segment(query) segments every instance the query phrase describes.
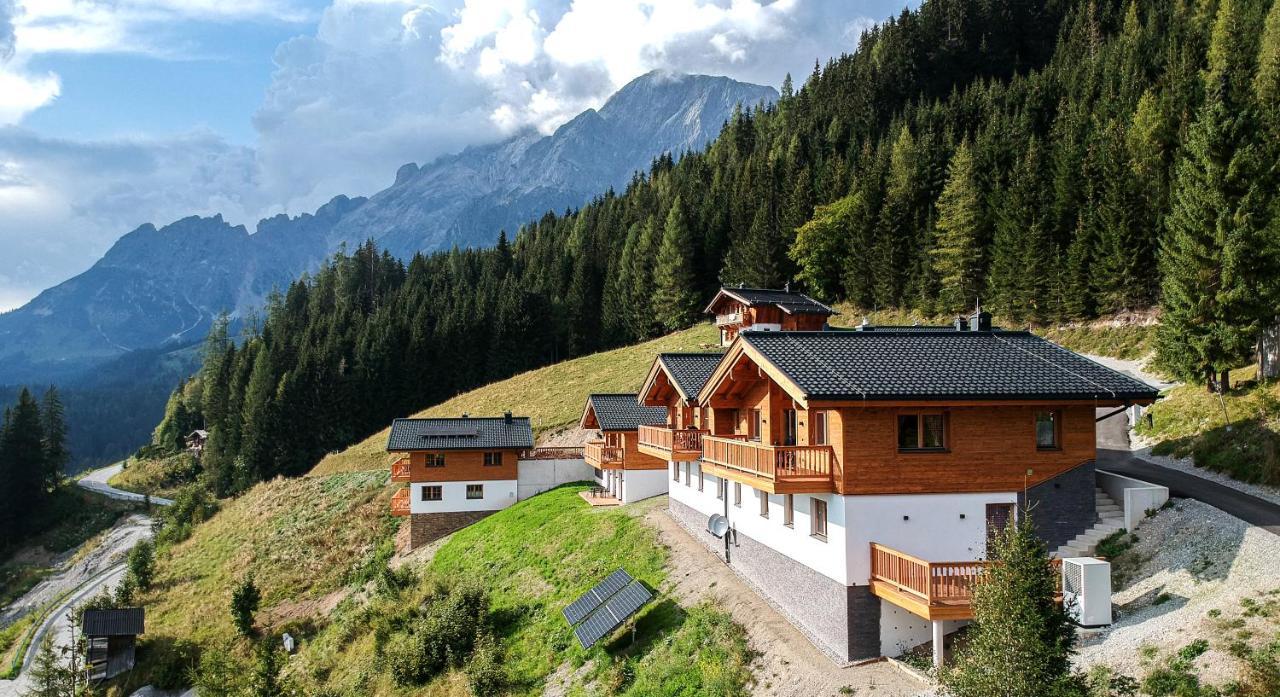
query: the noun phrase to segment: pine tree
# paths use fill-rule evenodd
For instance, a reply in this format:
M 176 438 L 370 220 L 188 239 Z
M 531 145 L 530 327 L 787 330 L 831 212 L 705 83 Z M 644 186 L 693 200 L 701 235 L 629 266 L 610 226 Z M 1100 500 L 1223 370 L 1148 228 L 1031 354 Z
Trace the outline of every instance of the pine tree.
M 54 644 L 52 637 L 46 636 L 41 643 L 34 662 L 29 671 L 27 689 L 22 693 L 23 697 L 75 697 L 72 688 L 72 680 L 62 654 Z
M 662 239 L 655 262 L 655 291 L 653 307 L 654 316 L 667 330 L 672 331 L 686 327 L 693 323 L 700 308 L 692 232 L 687 224 L 681 199 L 677 196 L 670 208 L 664 225 Z
M 918 235 L 916 210 L 919 204 L 918 156 L 915 138 L 905 125 L 900 129 L 891 149 L 883 206 L 871 253 L 877 270 L 874 303 L 876 307 L 900 306 L 904 299 L 908 272 L 912 265 L 912 253 Z
M 5 489 L 9 496 L 10 529 L 18 533 L 28 530 L 31 525 L 31 515 L 41 509 L 47 500 L 49 490 L 46 484 L 47 470 L 40 408 L 28 389 L 23 388 L 20 392 L 18 401 L 8 413 L 4 430 L 0 437 L 0 450 L 3 454 L 5 480 L 0 488 Z
M 1204 78 L 1205 99 L 1188 136 L 1186 147 L 1177 167 L 1166 242 L 1162 258 L 1164 310 L 1157 343 L 1160 360 L 1183 379 L 1209 381 L 1216 372 L 1225 373 L 1249 355 L 1261 323 L 1274 314 L 1276 272 L 1274 244 L 1264 238 L 1261 228 L 1266 192 L 1259 191 L 1260 154 L 1254 140 L 1258 134 L 1251 82 L 1252 53 L 1248 29 L 1242 22 L 1233 0 L 1223 0 L 1218 9 L 1209 51 L 1209 68 Z
M 944 668 L 940 676 L 947 694 L 957 697 L 1084 697 L 1082 679 L 1072 672 L 1071 657 L 1075 648 L 1075 629 L 1065 609 L 1055 601 L 1058 573 L 1052 565 L 1044 542 L 1036 535 L 1030 511 L 1025 511 L 988 542 L 987 567 L 981 580 L 972 588 L 974 621 L 964 646 L 957 651 L 952 664 Z
M 941 285 L 940 301 L 945 310 L 954 311 L 966 308 L 978 298 L 983 278 L 981 245 L 984 233 L 984 210 L 976 166 L 969 143 L 965 141 L 961 143 L 952 159 L 947 182 L 937 204 L 938 211 L 935 246 L 931 251 L 932 265 Z
M 1111 121 L 1101 135 L 1100 148 L 1102 184 L 1096 212 L 1098 227 L 1098 256 L 1101 263 L 1093 271 L 1099 279 L 1099 300 L 1105 310 L 1113 311 L 1146 307 L 1152 299 L 1150 283 L 1155 273 L 1154 239 L 1151 230 L 1143 227 L 1143 202 L 1137 189 L 1127 146 L 1125 128 L 1117 121 Z
M 45 465 L 44 476 L 44 489 L 50 492 L 62 482 L 66 466 L 71 458 L 66 445 L 67 428 L 65 422 L 65 411 L 57 390 L 52 384 L 43 395 L 41 409 L 43 445 L 43 452 Z

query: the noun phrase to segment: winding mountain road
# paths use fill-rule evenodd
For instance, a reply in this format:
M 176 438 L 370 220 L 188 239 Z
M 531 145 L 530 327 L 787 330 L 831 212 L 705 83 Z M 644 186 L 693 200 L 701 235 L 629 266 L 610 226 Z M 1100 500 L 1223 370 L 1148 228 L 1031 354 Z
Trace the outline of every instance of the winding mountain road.
M 117 500 L 129 501 L 142 503 L 148 499 L 145 495 L 118 489 L 109 485 L 108 481 L 123 470 L 122 462 L 90 472 L 77 481 L 77 485 L 83 488 Z M 154 496 L 150 498 L 151 504 L 165 506 L 170 505 L 174 502 L 169 499 Z

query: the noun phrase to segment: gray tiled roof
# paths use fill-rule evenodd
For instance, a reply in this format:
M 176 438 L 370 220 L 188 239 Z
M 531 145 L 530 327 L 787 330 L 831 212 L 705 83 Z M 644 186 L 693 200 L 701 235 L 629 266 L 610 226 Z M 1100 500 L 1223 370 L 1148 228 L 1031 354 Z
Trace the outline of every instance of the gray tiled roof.
M 723 356 L 723 353 L 662 353 L 658 357 L 680 391 L 690 399 L 694 399 L 708 380 Z
M 417 450 L 515 449 L 533 448 L 533 437 L 529 417 L 513 417 L 509 423 L 502 417 L 463 417 L 459 418 L 404 418 L 393 421 L 387 447 L 387 451 L 398 452 Z
M 588 398 L 601 430 L 612 431 L 625 431 L 638 429 L 640 425 L 664 425 L 667 421 L 667 413 L 665 407 L 647 407 L 639 404 L 637 393 L 627 394 L 591 394 Z
M 762 305 L 775 305 L 790 314 L 821 314 L 825 315 L 838 314 L 831 308 L 804 294 L 786 290 L 737 287 L 722 287 L 717 296 L 725 294 L 738 300 L 749 306 Z M 710 312 L 717 299 L 713 299 L 706 311 Z
M 856 332 L 743 332 L 740 337 L 794 382 L 811 399 L 921 400 L 990 399 L 1154 399 L 1158 392 L 1149 385 L 1105 367 L 1025 331 L 876 331 Z
M 144 622 L 145 616 L 144 609 L 139 607 L 131 608 L 105 609 L 89 609 L 84 611 L 82 618 L 82 632 L 85 636 L 94 637 L 117 636 L 135 636 L 144 633 Z

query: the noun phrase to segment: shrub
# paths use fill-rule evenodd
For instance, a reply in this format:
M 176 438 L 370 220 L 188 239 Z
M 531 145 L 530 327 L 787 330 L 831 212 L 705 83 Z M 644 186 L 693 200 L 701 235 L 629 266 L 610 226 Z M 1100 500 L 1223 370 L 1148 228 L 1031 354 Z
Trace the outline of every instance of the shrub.
M 245 692 L 245 670 L 222 648 L 206 648 L 201 653 L 191 681 L 197 693 L 202 697 L 240 697 Z
M 202 487 L 193 485 L 183 489 L 175 496 L 173 504 L 165 508 L 156 519 L 156 544 L 163 546 L 177 543 L 189 538 L 195 525 L 208 519 L 218 511 L 218 505 Z
M 506 677 L 503 668 L 501 650 L 491 633 L 485 632 L 477 638 L 471 658 L 466 667 L 467 681 L 473 695 L 477 697 L 485 697 L 499 693 L 505 685 Z
M 384 649 L 385 660 L 394 681 L 401 686 L 422 684 L 449 666 L 458 666 L 466 662 L 476 645 L 477 637 L 488 630 L 489 601 L 486 592 L 478 586 L 468 585 L 451 589 L 429 602 L 420 618 L 412 622 L 408 631 L 394 634 L 388 639 Z
M 143 540 L 136 544 L 130 551 L 127 558 L 128 574 L 136 588 L 144 591 L 150 588 L 154 574 L 155 563 L 153 546 L 150 540 Z
M 253 629 L 254 615 L 258 608 L 261 597 L 260 591 L 255 584 L 252 573 L 249 573 L 233 591 L 231 603 L 231 610 L 234 624 L 239 632 L 244 636 L 251 636 Z
M 154 687 L 164 690 L 178 690 L 186 687 L 191 683 L 199 665 L 200 657 L 199 647 L 193 643 L 185 641 L 171 641 L 166 639 L 157 641 L 149 641 L 143 644 L 141 649 L 148 654 L 148 662 L 151 668 L 149 679 Z

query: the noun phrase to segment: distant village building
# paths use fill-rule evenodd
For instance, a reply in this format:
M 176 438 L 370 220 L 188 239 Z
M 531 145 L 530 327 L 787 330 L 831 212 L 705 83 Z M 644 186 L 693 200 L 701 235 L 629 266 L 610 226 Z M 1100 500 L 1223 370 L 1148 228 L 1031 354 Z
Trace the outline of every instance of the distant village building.
M 403 455 L 391 465 L 391 481 L 410 483 L 395 493 L 391 501 L 392 514 L 410 517 L 409 549 L 416 548 L 536 494 L 564 483 L 591 479 L 593 475 L 577 451 L 569 458 L 557 450 L 550 459 L 532 450 L 534 442 L 530 419 L 506 413 L 502 417 L 416 418 L 396 419 L 392 425 L 386 450 Z
M 837 314 L 835 310 L 804 294 L 791 291 L 789 285 L 780 290 L 739 287 L 722 287 L 704 311 L 715 316 L 715 322 L 720 331 L 722 346 L 728 346 L 740 331 L 750 330 L 763 331 L 809 331 L 825 329 L 829 316 Z
M 667 493 L 667 460 L 638 451 L 638 429 L 647 426 L 665 425 L 667 418 L 666 408 L 641 406 L 635 393 L 624 394 L 592 394 L 588 396 L 580 422 L 581 428 L 600 432 L 600 438 L 587 443 L 584 449 L 585 462 L 595 470 L 595 479 L 609 494 L 624 504 Z
M 199 458 L 208 440 L 208 431 L 201 429 L 196 429 L 186 436 L 185 441 L 187 451 Z
M 136 637 L 144 633 L 145 613 L 142 607 L 85 610 L 82 617 L 82 631 L 87 643 L 87 669 L 90 680 L 95 681 L 113 678 L 132 669 L 135 663 Z

